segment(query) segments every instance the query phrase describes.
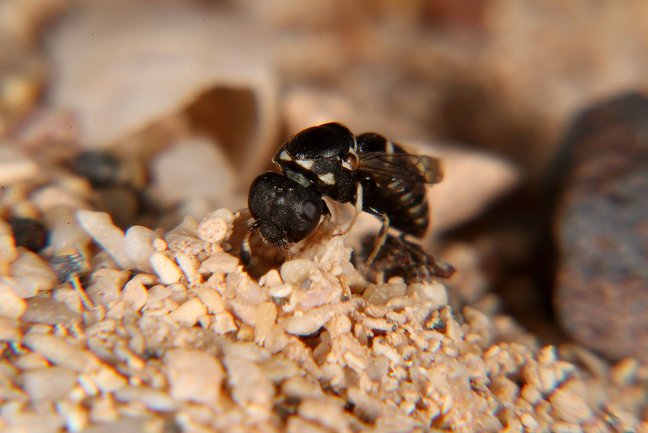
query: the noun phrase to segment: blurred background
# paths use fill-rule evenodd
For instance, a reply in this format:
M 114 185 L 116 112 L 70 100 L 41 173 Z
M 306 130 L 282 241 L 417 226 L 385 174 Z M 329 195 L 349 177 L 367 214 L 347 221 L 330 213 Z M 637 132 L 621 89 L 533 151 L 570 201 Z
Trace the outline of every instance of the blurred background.
M 416 151 L 444 158 L 447 178 L 430 192 L 434 221 L 425 246 L 459 270 L 450 283 L 452 303 L 459 310 L 467 304 L 492 314 L 508 313 L 548 344 L 573 338 L 611 358 L 648 355 L 648 289 L 647 168 L 648 104 L 641 94 L 648 80 L 648 3 L 644 1 L 559 0 L 518 2 L 502 0 L 385 0 L 155 1 L 0 0 L 0 146 L 5 162 L 26 157 L 48 173 L 73 172 L 86 178 L 94 188 L 87 202 L 77 203 L 65 191 L 70 185 L 31 173 L 29 181 L 5 170 L 1 208 L 4 217 L 29 216 L 47 221 L 42 202 L 61 200 L 110 212 L 120 226 L 172 227 L 186 215 L 201 216 L 219 207 L 245 208 L 250 181 L 269 166 L 270 157 L 286 138 L 307 126 L 329 121 L 343 122 L 355 132 L 376 131 Z

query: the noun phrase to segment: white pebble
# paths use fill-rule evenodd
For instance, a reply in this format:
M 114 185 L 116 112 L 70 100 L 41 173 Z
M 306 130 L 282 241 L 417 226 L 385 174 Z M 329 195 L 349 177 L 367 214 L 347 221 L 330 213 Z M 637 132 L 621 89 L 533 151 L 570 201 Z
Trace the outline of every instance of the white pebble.
M 127 380 L 122 376 L 113 368 L 109 366 L 103 365 L 93 377 L 94 382 L 97 386 L 102 392 L 107 393 L 113 392 L 127 385 Z
M 268 291 L 268 293 L 271 297 L 279 299 L 286 298 L 291 295 L 293 291 L 293 286 L 287 283 L 276 286 L 271 287 Z
M 56 401 L 65 397 L 76 383 L 77 374 L 73 370 L 63 367 L 47 367 L 45 368 L 37 369 L 26 372 L 22 374 L 23 387 L 33 400 L 38 401 Z
M 201 288 L 196 291 L 197 295 L 206 307 L 210 313 L 215 314 L 225 311 L 225 303 L 221 294 L 217 290 L 209 288 Z
M 210 257 L 202 263 L 199 268 L 199 273 L 204 273 L 223 274 L 235 272 L 238 266 L 239 262 L 237 258 L 229 254 L 223 252 L 219 252 Z
M 448 301 L 447 291 L 444 285 L 437 281 L 414 283 L 407 287 L 407 294 L 411 296 L 415 296 L 420 300 L 424 302 L 431 302 L 436 307 L 447 305 Z
M 179 266 L 183 272 L 189 284 L 193 285 L 198 284 L 202 281 L 201 276 L 198 272 L 196 264 L 196 259 L 192 256 L 188 255 L 184 253 L 178 252 L 176 255 L 176 260 Z
M 33 297 L 41 291 L 48 291 L 52 289 L 57 282 L 56 275 L 48 263 L 35 253 L 27 250 L 22 250 L 19 256 L 11 265 L 10 272 L 12 276 L 13 283 L 11 284 L 16 294 L 23 298 Z
M 89 244 L 91 239 L 87 232 L 80 225 L 76 217 L 76 213 L 78 209 L 70 206 L 59 205 L 49 210 L 44 216 L 45 221 L 49 231 L 48 244 L 56 254 L 63 251 L 76 250 L 82 249 Z
M 2 317 L 15 320 L 20 318 L 26 310 L 27 306 L 26 302 L 22 298 L 17 295 L 11 287 L 0 280 L 0 317 Z
M 233 227 L 234 215 L 229 209 L 219 209 L 214 212 L 209 213 L 201 222 L 198 227 L 198 236 L 204 241 L 216 244 L 220 244 L 232 234 Z
M 70 289 L 58 289 L 55 293 L 55 297 L 47 296 L 40 296 L 27 300 L 27 309 L 22 317 L 23 322 L 44 323 L 50 325 L 55 325 L 70 326 L 81 321 L 81 315 L 76 311 L 72 311 L 65 303 L 61 301 L 59 296 L 62 292 L 65 294 L 72 294 L 78 298 L 76 290 Z
M 227 333 L 236 331 L 237 327 L 232 316 L 229 312 L 223 312 L 214 315 L 212 323 L 210 328 L 214 333 L 222 335 Z
M 137 225 L 131 227 L 126 231 L 124 243 L 124 250 L 126 255 L 131 261 L 136 268 L 145 272 L 152 272 L 150 261 L 150 257 L 156 252 L 154 245 L 155 240 L 159 238 L 156 232 L 146 227 Z
M 139 311 L 146 303 L 148 292 L 141 279 L 136 276 L 132 279 L 126 283 L 122 292 L 122 299 L 131 309 L 135 311 Z
M 121 290 L 128 278 L 129 274 L 127 271 L 123 271 L 111 269 L 97 269 L 92 275 L 92 279 L 87 291 L 88 297 L 89 295 L 93 302 L 106 306 L 113 304 L 120 300 L 121 296 Z
M 109 214 L 104 212 L 97 212 L 81 209 L 77 213 L 77 219 L 85 231 L 100 245 L 106 250 L 119 266 L 124 269 L 128 269 L 132 267 L 132 263 L 125 251 L 125 236 L 123 231 L 114 225 Z
M 172 284 L 178 282 L 182 276 L 182 272 L 173 260 L 161 253 L 156 253 L 151 256 L 150 261 L 154 271 L 158 276 L 161 283 L 164 284 Z
M 281 267 L 280 272 L 283 281 L 292 284 L 297 287 L 300 287 L 305 280 L 309 277 L 311 271 L 318 269 L 317 265 L 312 261 L 304 259 L 296 259 L 285 262 Z
M 188 326 L 192 326 L 196 324 L 200 316 L 207 314 L 207 309 L 202 303 L 199 298 L 192 298 L 185 302 L 168 316 L 171 320 Z
M 164 359 L 165 367 L 170 385 L 170 391 L 172 398 L 210 404 L 217 402 L 221 392 L 221 387 L 224 376 L 223 368 L 218 360 L 205 352 L 194 350 L 175 349 L 168 351 Z

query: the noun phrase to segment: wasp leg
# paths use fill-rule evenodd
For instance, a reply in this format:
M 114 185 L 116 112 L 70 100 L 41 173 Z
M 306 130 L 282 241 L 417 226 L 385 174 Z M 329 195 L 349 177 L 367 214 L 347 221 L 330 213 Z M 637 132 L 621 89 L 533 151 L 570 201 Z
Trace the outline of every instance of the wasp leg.
M 383 222 L 383 224 L 377 236 L 372 250 L 370 254 L 365 262 L 365 268 L 369 270 L 369 268 L 376 257 L 385 243 L 390 225 L 390 221 L 387 215 L 383 213 L 379 215 Z
M 361 184 L 358 181 L 356 184 L 356 191 L 355 210 L 353 218 L 347 228 L 340 232 L 334 234 L 334 236 L 341 236 L 347 234 L 355 224 L 359 216 L 363 210 L 363 189 Z
M 77 293 L 82 303 L 87 310 L 93 310 L 95 307 L 91 300 L 88 297 L 80 282 L 79 278 L 77 274 L 75 274 L 69 279 L 70 284 Z

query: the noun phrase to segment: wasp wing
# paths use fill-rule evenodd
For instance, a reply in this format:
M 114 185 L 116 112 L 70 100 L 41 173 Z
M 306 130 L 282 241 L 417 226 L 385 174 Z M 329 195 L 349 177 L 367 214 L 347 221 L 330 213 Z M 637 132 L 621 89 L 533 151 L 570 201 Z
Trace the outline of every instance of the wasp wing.
M 440 159 L 424 155 L 416 155 L 403 152 L 385 153 L 387 152 L 362 152 L 359 156 L 359 160 L 357 169 L 365 172 L 371 176 L 379 184 L 388 183 L 394 180 L 399 179 L 405 182 L 413 184 L 422 183 L 432 184 L 439 183 L 443 177 L 443 172 L 442 163 Z

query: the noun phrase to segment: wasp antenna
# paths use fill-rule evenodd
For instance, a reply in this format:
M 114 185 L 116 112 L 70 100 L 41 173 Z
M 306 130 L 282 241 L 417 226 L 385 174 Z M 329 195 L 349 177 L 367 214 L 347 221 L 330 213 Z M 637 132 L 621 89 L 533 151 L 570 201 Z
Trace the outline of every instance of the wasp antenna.
M 246 232 L 241 242 L 239 253 L 240 259 L 246 265 L 250 265 L 252 257 L 251 254 L 250 237 L 253 231 L 257 229 L 258 225 L 255 221 Z

